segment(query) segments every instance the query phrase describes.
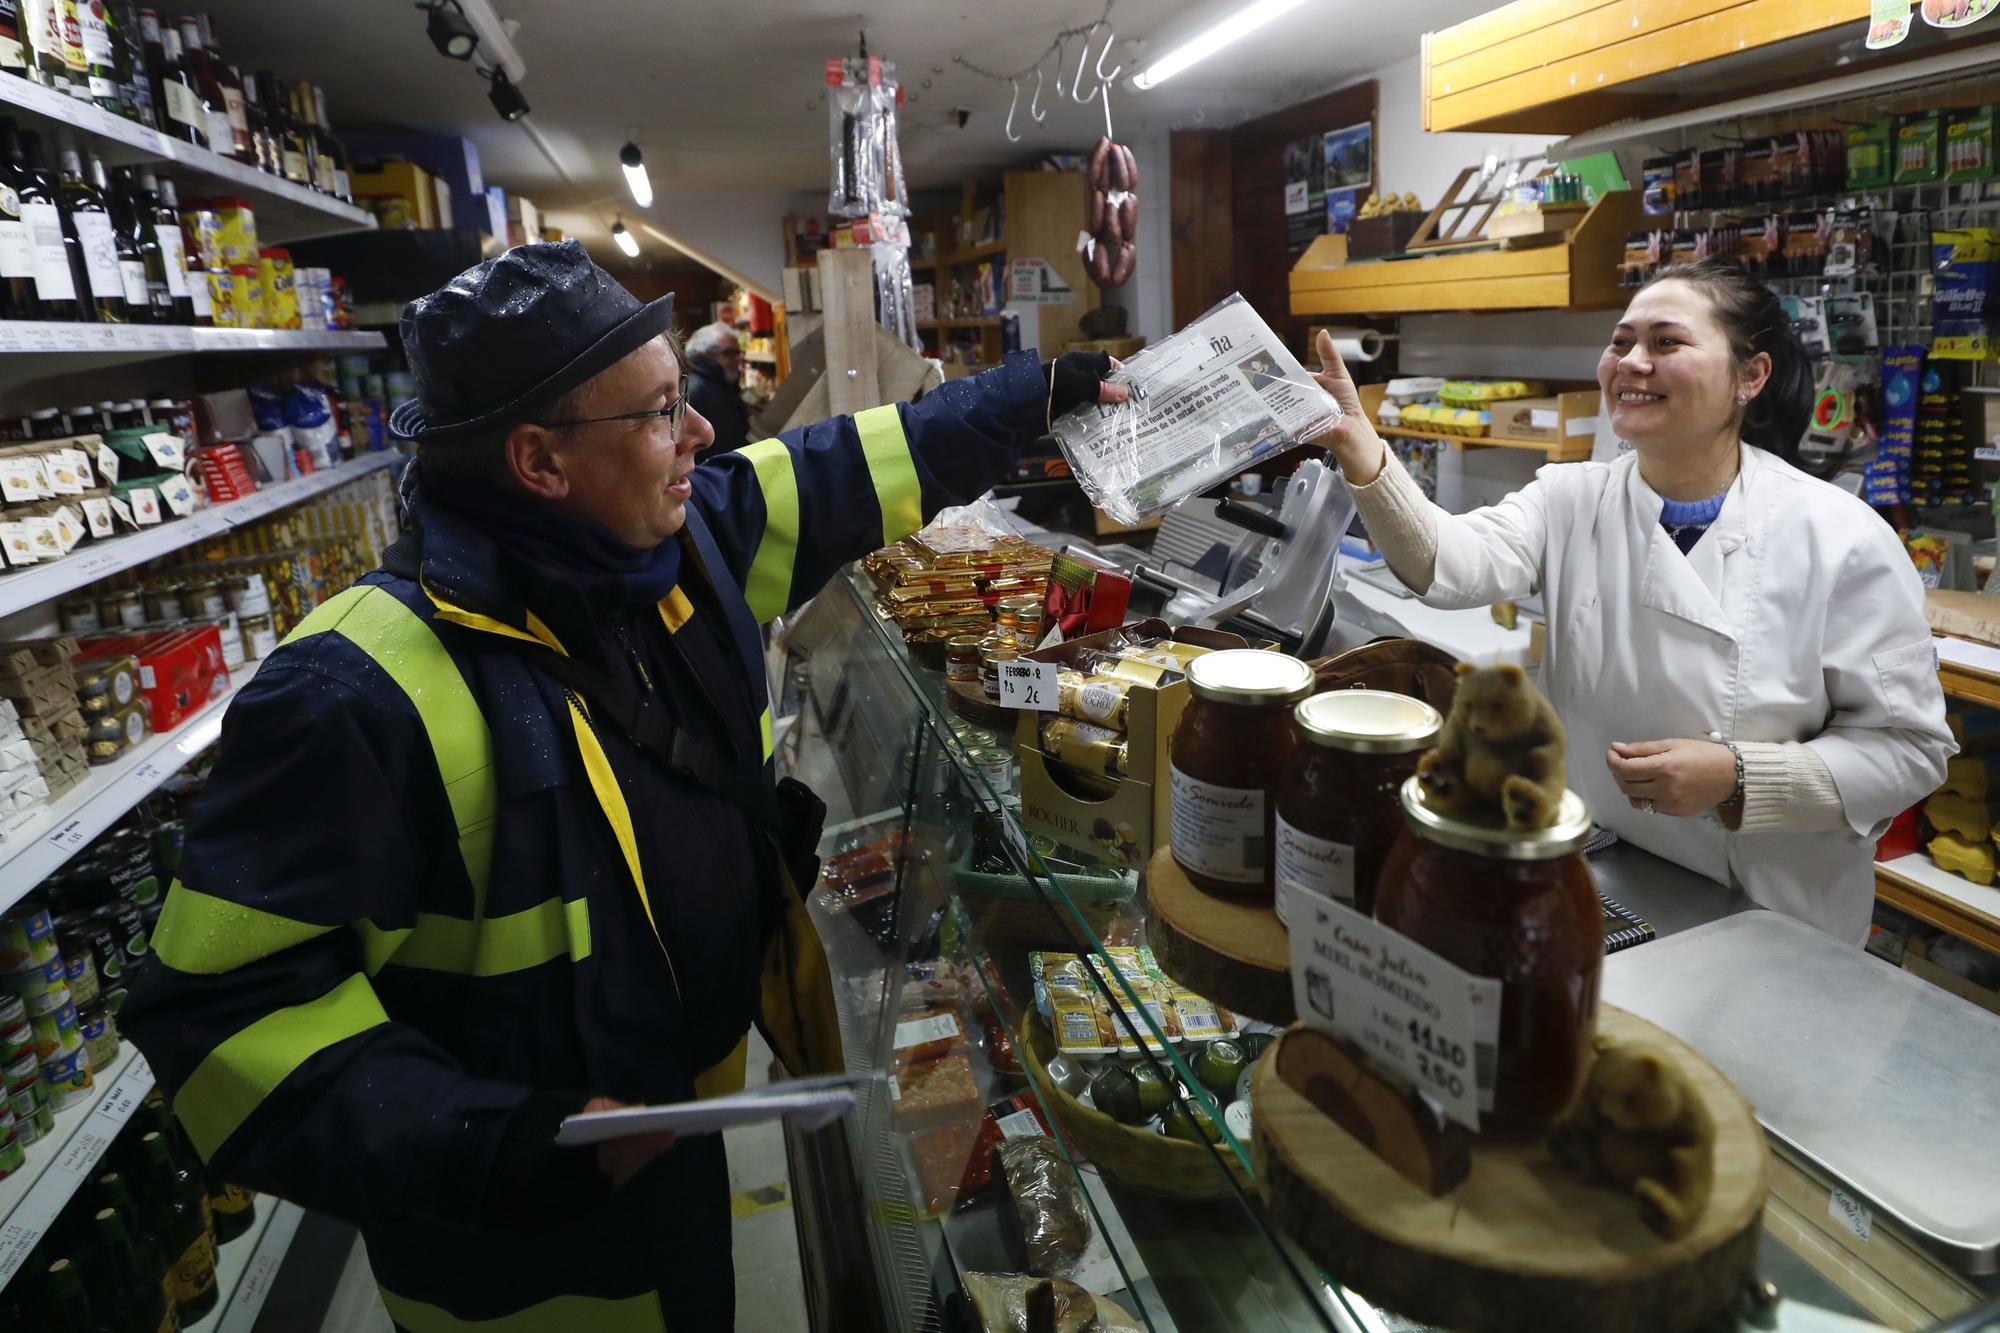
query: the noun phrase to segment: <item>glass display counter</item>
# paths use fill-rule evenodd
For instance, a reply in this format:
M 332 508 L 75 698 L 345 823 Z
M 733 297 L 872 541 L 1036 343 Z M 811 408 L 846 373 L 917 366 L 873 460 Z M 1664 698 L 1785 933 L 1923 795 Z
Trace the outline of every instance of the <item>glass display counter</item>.
M 1051 861 L 1048 845 L 1025 834 L 1013 801 L 1011 766 L 994 758 L 1012 739 L 971 725 L 951 709 L 944 672 L 916 664 L 895 627 L 878 616 L 867 579 L 849 569 L 785 626 L 782 712 L 796 719 L 780 743 L 780 766 L 813 785 L 830 805 L 823 874 L 809 905 L 830 955 L 849 1071 L 871 1076 L 854 1117 L 830 1131 L 790 1137 L 800 1201 L 808 1286 L 820 1288 L 814 1327 L 953 1332 L 984 1328 L 973 1299 L 998 1300 L 983 1274 L 1058 1274 L 1094 1297 L 1103 1329 L 1381 1330 L 1418 1328 L 1333 1283 L 1269 1222 L 1258 1196 L 1251 1136 L 1229 1093 L 1204 1086 L 1171 1008 L 1123 950 L 1144 945 L 1144 887 L 1139 873 Z M 1776 1297 L 1743 1300 L 1744 1327 L 1806 1329 L 1928 1325 L 2000 1295 L 1993 1281 L 1927 1271 L 1921 1300 L 1891 1309 L 1872 1297 L 1867 1259 L 1815 1227 L 1796 1188 L 1767 1213 L 1760 1268 Z M 1090 1077 L 1106 1063 L 1056 1057 L 1030 966 L 1035 955 L 1093 959 L 1075 972 L 1106 999 L 1116 1057 L 1186 1138 L 1115 1120 L 1093 1108 Z M 1674 929 L 1742 909 L 1743 901 L 1631 847 L 1593 862 L 1602 888 L 1644 913 L 1654 900 Z M 1040 1134 L 1056 1171 L 1052 1207 L 1017 1200 L 993 1148 L 1018 1136 Z M 1779 1153 L 1778 1170 L 1787 1182 L 1811 1173 Z

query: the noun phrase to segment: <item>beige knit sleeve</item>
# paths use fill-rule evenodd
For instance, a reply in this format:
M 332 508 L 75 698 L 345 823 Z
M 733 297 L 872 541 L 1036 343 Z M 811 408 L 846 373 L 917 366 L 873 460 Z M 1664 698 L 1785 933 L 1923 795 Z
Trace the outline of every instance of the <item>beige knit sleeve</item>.
M 1798 742 L 1764 743 L 1738 743 L 1744 763 L 1744 801 L 1739 829 L 1746 833 L 1771 832 L 1797 833 L 1831 831 L 1848 827 L 1843 802 L 1830 770 L 1814 749 Z
M 1438 544 L 1436 510 L 1396 456 L 1384 445 L 1384 461 L 1375 479 L 1365 485 L 1348 485 L 1371 538 L 1382 552 L 1390 569 L 1411 591 L 1422 597 L 1430 588 L 1435 576 Z

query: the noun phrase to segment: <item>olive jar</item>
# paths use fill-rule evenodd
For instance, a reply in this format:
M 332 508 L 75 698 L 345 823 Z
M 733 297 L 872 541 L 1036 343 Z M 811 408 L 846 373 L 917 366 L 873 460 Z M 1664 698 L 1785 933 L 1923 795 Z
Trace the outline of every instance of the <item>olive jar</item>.
M 1236 649 L 1208 653 L 1187 663 L 1187 683 L 1190 698 L 1171 736 L 1169 826 L 1173 858 L 1194 885 L 1211 893 L 1269 900 L 1272 894 L 1272 811 L 1269 793 L 1283 772 L 1293 745 L 1291 707 L 1312 692 L 1316 679 L 1310 666 L 1296 658 L 1260 650 Z
M 1422 701 L 1402 694 L 1368 689 L 1343 689 L 1317 694 L 1297 704 L 1293 714 L 1297 743 L 1293 761 L 1276 786 L 1273 849 L 1277 916 L 1287 921 L 1287 896 L 1294 890 L 1308 890 L 1372 916 L 1381 867 L 1403 826 L 1400 788 L 1415 772 L 1422 753 L 1434 744 L 1443 722 L 1439 712 Z
M 1490 1090 L 1481 1082 L 1481 1133 L 1506 1138 L 1535 1137 L 1550 1129 L 1580 1091 L 1593 1048 L 1604 952 L 1603 910 L 1581 850 L 1592 824 L 1580 797 L 1566 791 L 1551 828 L 1514 830 L 1446 817 L 1430 809 L 1414 776 L 1401 787 L 1401 805 L 1406 826 L 1388 859 L 1376 889 L 1375 920 L 1465 970 L 1474 979 L 1475 1042 L 1495 1046 Z M 1498 1024 L 1488 1016 L 1497 991 Z

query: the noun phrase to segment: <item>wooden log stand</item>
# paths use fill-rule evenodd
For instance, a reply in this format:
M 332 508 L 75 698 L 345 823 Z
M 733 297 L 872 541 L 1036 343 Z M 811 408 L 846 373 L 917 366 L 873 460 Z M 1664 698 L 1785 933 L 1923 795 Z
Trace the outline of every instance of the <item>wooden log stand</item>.
M 1221 897 L 1196 888 L 1174 861 L 1170 848 L 1162 847 L 1153 855 L 1147 874 L 1147 939 L 1156 959 L 1167 975 L 1188 989 L 1248 1017 L 1279 1024 L 1291 1023 L 1296 1018 L 1290 972 L 1289 936 L 1270 903 Z
M 1587 1184 L 1559 1168 L 1544 1146 L 1474 1142 L 1470 1175 L 1443 1198 L 1431 1198 L 1322 1113 L 1276 1073 L 1287 1033 L 1259 1061 L 1253 1083 L 1255 1170 L 1272 1219 L 1336 1280 L 1408 1318 L 1469 1333 L 1543 1333 L 1564 1328 L 1613 1333 L 1687 1330 L 1736 1299 L 1754 1274 L 1767 1183 L 1768 1149 L 1750 1107 L 1726 1079 L 1685 1044 L 1634 1015 L 1607 1005 L 1600 1008 L 1599 1031 L 1621 1041 L 1643 1041 L 1667 1053 L 1700 1092 L 1717 1128 L 1712 1198 L 1692 1231 L 1681 1240 L 1664 1240 L 1645 1227 L 1629 1195 Z

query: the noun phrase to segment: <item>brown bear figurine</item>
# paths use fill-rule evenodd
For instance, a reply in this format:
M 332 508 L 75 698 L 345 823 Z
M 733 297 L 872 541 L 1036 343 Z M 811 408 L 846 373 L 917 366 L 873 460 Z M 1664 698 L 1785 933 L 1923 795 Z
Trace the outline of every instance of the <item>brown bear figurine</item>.
M 1428 806 L 1442 814 L 1456 817 L 1482 812 L 1503 816 L 1508 828 L 1527 830 L 1545 828 L 1553 823 L 1565 789 L 1565 729 L 1557 713 L 1517 665 L 1477 668 L 1461 662 L 1456 693 L 1435 747 L 1422 757 L 1417 772 Z
M 1580 1097 L 1551 1137 L 1551 1149 L 1563 1164 L 1590 1180 L 1630 1191 L 1648 1228 L 1669 1239 L 1684 1236 L 1697 1220 L 1710 1195 L 1714 1170 L 1714 1122 L 1687 1079 L 1656 1051 L 1639 1044 L 1619 1044 L 1599 1036 L 1595 1060 Z

